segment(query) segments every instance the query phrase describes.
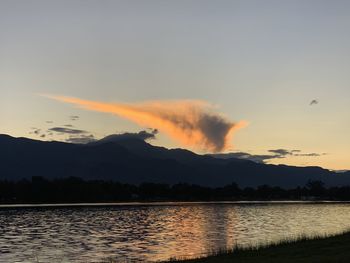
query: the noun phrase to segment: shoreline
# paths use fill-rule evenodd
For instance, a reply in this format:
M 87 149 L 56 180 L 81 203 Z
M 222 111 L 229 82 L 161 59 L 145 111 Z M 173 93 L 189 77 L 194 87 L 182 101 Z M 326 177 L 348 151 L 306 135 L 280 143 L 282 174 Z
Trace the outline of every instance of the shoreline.
M 214 205 L 226 205 L 253 205 L 286 204 L 349 204 L 350 201 L 344 201 L 322 200 L 307 201 L 299 200 L 273 200 L 269 201 L 265 200 L 247 200 L 245 201 L 151 201 L 123 202 L 105 202 L 87 203 L 83 202 L 71 203 L 20 203 L 0 204 L 0 208 L 39 208 L 70 207 L 103 207 L 126 206 L 152 206 L 191 205 L 199 205 L 203 204 Z
M 246 263 L 269 262 L 278 263 L 282 262 L 286 263 L 327 262 L 350 262 L 350 230 L 341 233 L 328 236 L 304 237 L 294 240 L 283 240 L 279 242 L 263 246 L 243 248 L 241 247 L 237 247 L 227 251 L 220 251 L 207 256 L 191 259 L 170 259 L 163 263 L 215 263 L 220 262 L 224 263 L 232 262 L 239 263 L 248 262 Z

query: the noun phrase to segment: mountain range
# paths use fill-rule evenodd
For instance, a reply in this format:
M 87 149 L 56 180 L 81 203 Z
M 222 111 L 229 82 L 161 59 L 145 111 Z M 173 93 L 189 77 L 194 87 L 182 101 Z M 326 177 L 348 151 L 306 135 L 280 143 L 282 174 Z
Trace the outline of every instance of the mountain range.
M 2 134 L 0 138 L 0 180 L 20 180 L 24 178 L 29 179 L 33 176 L 41 176 L 49 179 L 69 177 L 80 177 L 86 180 L 110 180 L 133 184 L 139 184 L 145 182 L 164 183 L 168 184 L 185 183 L 215 187 L 227 185 L 234 182 L 242 187 L 264 185 L 277 186 L 288 188 L 303 186 L 310 180 L 321 180 L 328 186 L 335 186 L 350 185 L 350 172 L 337 173 L 320 167 L 301 167 L 260 163 L 236 158 L 223 159 L 207 155 L 200 155 L 184 149 L 170 149 L 152 145 L 143 140 L 135 138 L 122 138 L 112 135 L 98 141 L 86 144 L 77 144 L 53 141 L 42 141 L 25 138 L 16 138 Z

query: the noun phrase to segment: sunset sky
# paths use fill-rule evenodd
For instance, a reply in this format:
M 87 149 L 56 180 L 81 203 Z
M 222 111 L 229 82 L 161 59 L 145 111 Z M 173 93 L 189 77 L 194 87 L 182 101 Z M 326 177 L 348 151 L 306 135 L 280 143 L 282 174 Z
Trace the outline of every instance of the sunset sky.
M 350 1 L 294 0 L 190 1 L 107 1 L 31 1 L 1 0 L 0 8 L 0 133 L 45 140 L 67 140 L 68 135 L 48 130 L 57 127 L 83 131 L 83 136 L 91 136 L 98 139 L 110 134 L 126 132 L 136 132 L 149 128 L 158 130 L 157 139 L 149 142 L 156 145 L 187 148 L 202 153 L 217 151 L 230 152 L 244 152 L 253 155 L 271 154 L 275 150 L 284 149 L 291 152 L 280 158 L 271 159 L 269 163 L 280 163 L 304 166 L 315 165 L 337 170 L 350 169 Z M 112 107 L 107 110 L 86 105 L 87 102 Z M 209 126 L 202 127 L 203 115 Z M 212 129 L 212 121 L 219 125 L 217 129 Z M 182 127 L 186 124 L 191 130 Z

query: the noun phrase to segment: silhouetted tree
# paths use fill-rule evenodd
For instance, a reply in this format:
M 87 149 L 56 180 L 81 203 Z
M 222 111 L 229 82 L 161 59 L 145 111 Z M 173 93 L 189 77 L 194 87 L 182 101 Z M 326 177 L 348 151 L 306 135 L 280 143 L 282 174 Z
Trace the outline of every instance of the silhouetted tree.
M 0 203 L 40 203 L 63 202 L 106 202 L 129 201 L 164 201 L 168 200 L 175 201 L 212 201 L 249 200 L 301 200 L 305 198 L 312 198 L 332 200 L 350 200 L 350 186 L 325 188 L 323 181 L 309 181 L 304 188 L 298 187 L 294 189 L 285 189 L 263 185 L 256 188 L 247 187 L 241 190 L 236 183 L 232 183 L 224 187 L 216 188 L 205 187 L 197 185 L 185 184 L 178 184 L 172 185 L 152 183 L 144 183 L 138 186 L 129 184 L 123 184 L 113 181 L 93 180 L 89 181 L 85 181 L 77 177 L 72 177 L 48 180 L 36 175 L 31 181 L 27 180 L 21 180 L 16 182 L 4 180 L 0 182 Z
M 326 192 L 326 190 L 322 181 L 311 181 L 311 180 L 306 184 L 307 190 L 308 188 L 309 193 L 311 196 L 320 197 L 324 196 Z

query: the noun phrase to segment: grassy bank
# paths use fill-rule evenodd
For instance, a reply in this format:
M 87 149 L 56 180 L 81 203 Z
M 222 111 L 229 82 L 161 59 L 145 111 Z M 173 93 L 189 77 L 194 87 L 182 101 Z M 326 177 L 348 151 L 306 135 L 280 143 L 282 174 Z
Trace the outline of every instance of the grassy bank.
M 247 263 L 257 263 L 255 262 L 264 263 L 278 263 L 313 262 L 317 263 L 330 262 L 350 262 L 350 232 L 325 238 L 302 239 L 302 240 L 285 242 L 255 249 L 251 248 L 247 249 L 237 249 L 202 258 L 187 260 L 178 260 L 170 261 L 168 262 L 185 263 L 204 263 L 231 262 L 238 263 L 242 262 Z

